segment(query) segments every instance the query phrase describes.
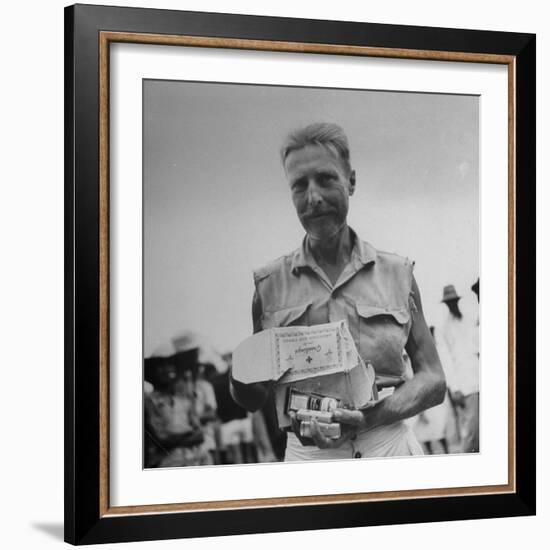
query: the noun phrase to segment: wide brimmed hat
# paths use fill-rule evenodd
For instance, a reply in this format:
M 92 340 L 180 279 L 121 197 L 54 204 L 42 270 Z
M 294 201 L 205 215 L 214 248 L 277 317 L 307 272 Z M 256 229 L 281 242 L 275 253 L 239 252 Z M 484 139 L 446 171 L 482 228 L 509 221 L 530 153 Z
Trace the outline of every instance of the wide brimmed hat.
M 201 346 L 200 337 L 195 333 L 191 331 L 183 331 L 176 334 L 170 339 L 157 346 L 151 355 L 154 358 L 169 358 L 181 353 L 190 352 L 194 350 L 198 350 Z
M 452 301 L 457 300 L 461 298 L 456 292 L 454 285 L 446 285 L 443 290 L 443 297 L 441 301 L 444 302 Z
M 149 358 L 149 362 L 156 364 L 168 360 L 174 360 L 178 368 L 188 368 L 197 366 L 200 364 L 212 364 L 218 372 L 225 372 L 227 365 L 220 355 L 207 341 L 202 335 L 190 330 L 184 330 L 175 334 L 170 340 L 166 341 L 155 349 Z

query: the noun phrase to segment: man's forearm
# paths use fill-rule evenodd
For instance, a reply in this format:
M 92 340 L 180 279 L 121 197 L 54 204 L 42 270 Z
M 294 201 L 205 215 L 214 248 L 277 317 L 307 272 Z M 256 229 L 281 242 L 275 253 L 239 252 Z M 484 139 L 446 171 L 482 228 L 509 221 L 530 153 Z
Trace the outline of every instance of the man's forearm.
M 268 382 L 263 382 L 248 384 L 241 383 L 230 376 L 230 391 L 233 398 L 237 403 L 247 410 L 253 412 L 257 410 L 263 406 L 268 396 L 270 386 Z
M 396 389 L 392 395 L 379 402 L 364 414 L 368 429 L 389 424 L 414 416 L 422 411 L 437 405 L 443 401 L 446 390 L 445 379 L 426 372 L 420 372 Z

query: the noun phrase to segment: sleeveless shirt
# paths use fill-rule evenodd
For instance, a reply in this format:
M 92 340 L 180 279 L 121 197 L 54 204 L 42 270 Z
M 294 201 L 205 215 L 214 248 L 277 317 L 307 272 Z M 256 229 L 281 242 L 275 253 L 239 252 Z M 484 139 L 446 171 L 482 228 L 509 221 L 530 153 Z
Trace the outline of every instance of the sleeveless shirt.
M 364 361 L 373 365 L 378 379 L 387 378 L 405 380 L 406 374 L 403 352 L 412 323 L 411 312 L 416 309 L 411 291 L 413 264 L 409 259 L 390 253 L 377 250 L 370 244 L 359 239 L 352 230 L 354 244 L 349 262 L 334 285 L 316 262 L 309 248 L 306 235 L 301 247 L 254 272 L 256 299 L 261 305 L 260 329 L 288 326 L 306 326 L 346 320 L 357 348 Z

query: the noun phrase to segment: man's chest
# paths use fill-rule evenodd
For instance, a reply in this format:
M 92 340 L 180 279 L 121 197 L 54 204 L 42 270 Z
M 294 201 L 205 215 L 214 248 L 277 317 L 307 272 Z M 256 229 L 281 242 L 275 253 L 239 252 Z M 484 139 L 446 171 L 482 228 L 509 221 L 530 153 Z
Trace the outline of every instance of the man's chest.
M 333 264 L 320 261 L 318 264 L 319 269 L 322 273 L 321 274 L 322 277 L 324 275 L 332 287 L 336 286 L 344 270 L 345 266 L 344 264 Z

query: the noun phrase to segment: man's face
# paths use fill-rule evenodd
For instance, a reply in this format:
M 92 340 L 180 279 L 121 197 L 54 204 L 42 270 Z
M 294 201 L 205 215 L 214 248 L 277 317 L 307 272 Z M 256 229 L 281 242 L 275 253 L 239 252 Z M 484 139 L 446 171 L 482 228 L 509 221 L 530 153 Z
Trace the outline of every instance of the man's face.
M 321 146 L 309 145 L 303 148 L 295 150 L 289 153 L 285 161 L 285 171 L 290 186 L 293 202 L 301 223 L 308 234 L 312 237 L 318 239 L 333 237 L 345 224 L 349 207 L 349 198 L 353 193 L 355 186 L 355 174 L 353 170 L 348 174 L 340 158 L 333 152 Z
M 176 394 L 182 395 L 190 397 L 192 396 L 195 384 L 194 383 L 194 378 L 193 374 L 191 370 L 185 370 L 181 373 L 180 373 L 175 382 L 175 390 Z
M 159 365 L 157 372 L 158 382 L 162 387 L 168 386 L 174 382 L 176 378 L 176 366 L 172 363 L 166 363 Z

